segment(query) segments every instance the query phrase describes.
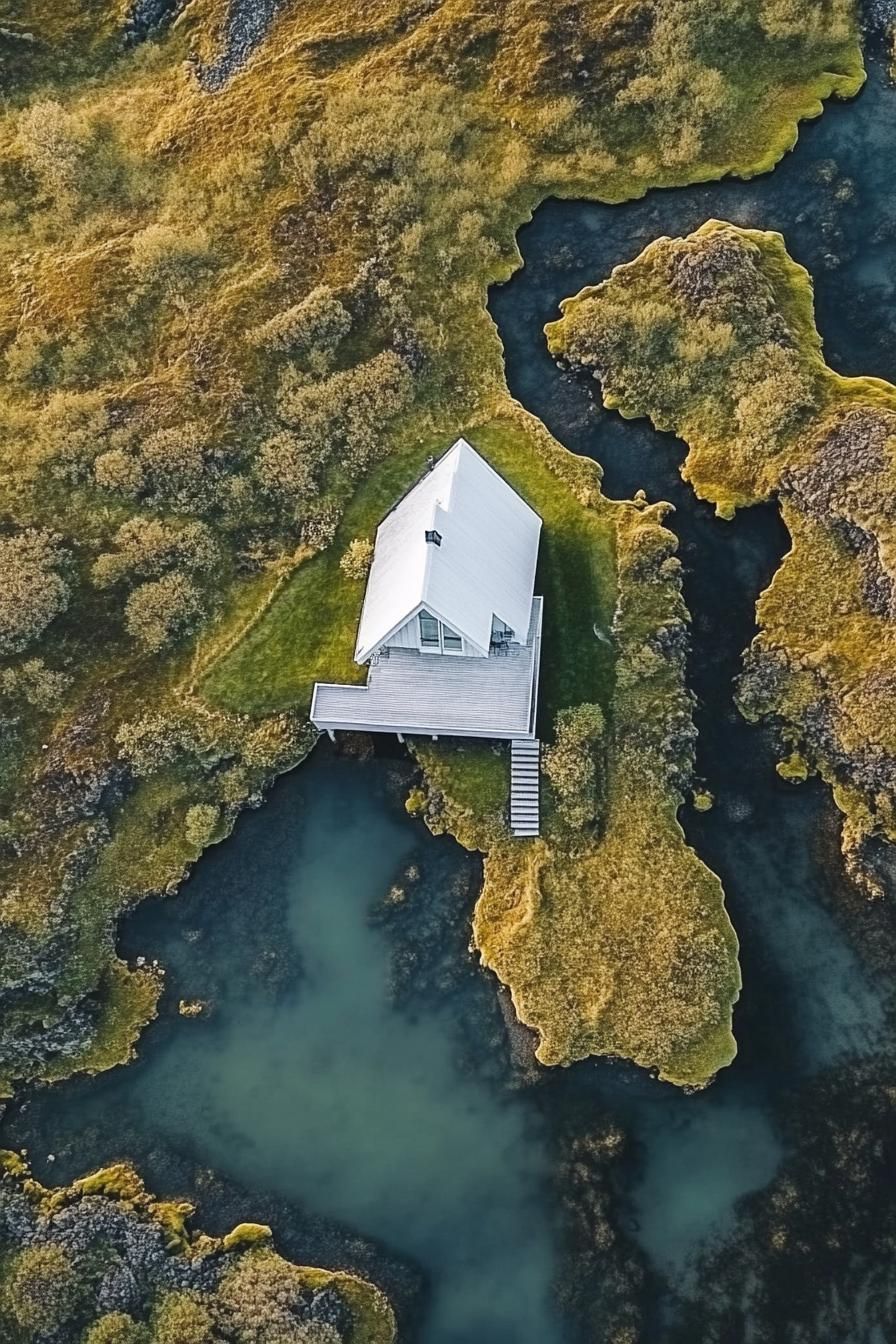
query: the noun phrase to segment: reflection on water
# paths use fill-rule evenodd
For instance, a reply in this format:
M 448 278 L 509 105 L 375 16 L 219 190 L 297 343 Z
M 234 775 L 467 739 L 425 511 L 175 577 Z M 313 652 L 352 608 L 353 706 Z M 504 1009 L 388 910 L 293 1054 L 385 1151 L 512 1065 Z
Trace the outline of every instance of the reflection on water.
M 373 766 L 339 765 L 307 772 L 283 786 L 276 800 L 239 841 L 257 876 L 245 883 L 242 899 L 262 899 L 267 847 L 284 842 L 291 847 L 286 875 L 289 931 L 307 970 L 299 991 L 278 1004 L 252 999 L 220 1002 L 211 1029 L 184 1033 L 149 1059 L 133 1098 L 153 1113 L 153 1123 L 169 1138 L 185 1137 L 202 1146 L 208 1160 L 250 1186 L 269 1187 L 422 1261 L 436 1284 L 427 1339 L 440 1344 L 462 1344 L 474 1337 L 538 1344 L 551 1338 L 548 1296 L 552 1267 L 549 1225 L 538 1215 L 545 1158 L 534 1116 L 457 1069 L 450 1010 L 426 1011 L 409 1022 L 389 1002 L 390 952 L 386 937 L 365 918 L 366 909 L 383 896 L 420 839 L 418 826 L 394 819 L 371 787 Z M 238 986 L 242 969 L 239 948 L 233 947 L 229 979 Z
M 881 1048 L 887 1041 L 883 993 L 871 980 L 834 917 L 817 898 L 827 878 L 810 842 L 822 819 L 823 793 L 789 793 L 780 785 L 780 807 L 755 811 L 739 822 L 724 818 L 714 834 L 709 819 L 691 838 L 721 873 L 744 951 L 744 991 L 734 1024 L 741 1048 L 737 1062 L 708 1090 L 691 1098 L 640 1087 L 634 1103 L 621 1099 L 630 1127 L 640 1143 L 642 1160 L 631 1190 L 633 1233 L 654 1264 L 676 1284 L 709 1235 L 716 1239 L 732 1227 L 738 1198 L 764 1186 L 774 1174 L 785 1149 L 776 1129 L 776 1100 L 791 1089 L 798 1077 Z
M 738 1197 L 764 1186 L 774 1174 L 781 1156 L 780 1146 L 764 1108 L 754 1103 L 744 1088 L 711 1105 L 678 1105 L 644 1108 L 637 1127 L 645 1154 L 644 1166 L 631 1194 L 636 1214 L 635 1235 L 656 1268 L 677 1282 L 694 1252 L 711 1228 L 717 1232 L 730 1224 L 730 1214 Z

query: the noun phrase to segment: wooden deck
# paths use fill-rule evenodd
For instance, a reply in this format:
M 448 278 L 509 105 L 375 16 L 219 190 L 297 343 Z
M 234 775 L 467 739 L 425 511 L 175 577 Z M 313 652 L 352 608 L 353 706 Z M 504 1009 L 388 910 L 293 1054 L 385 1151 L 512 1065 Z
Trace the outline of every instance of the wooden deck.
M 534 739 L 542 622 L 542 598 L 534 597 L 526 645 L 511 645 L 508 653 L 481 658 L 421 654 L 413 650 L 395 649 L 371 664 L 365 687 L 320 683 L 315 686 L 310 718 L 317 728 L 332 732 L 341 730 L 390 732 L 404 735 L 457 736 L 504 739 Z

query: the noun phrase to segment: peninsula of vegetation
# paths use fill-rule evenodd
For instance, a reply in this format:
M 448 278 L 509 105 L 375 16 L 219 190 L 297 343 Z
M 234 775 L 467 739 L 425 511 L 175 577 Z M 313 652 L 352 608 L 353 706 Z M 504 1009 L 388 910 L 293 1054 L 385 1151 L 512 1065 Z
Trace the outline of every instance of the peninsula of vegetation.
M 828 95 L 851 96 L 864 79 L 850 0 L 830 0 L 807 15 L 795 0 L 746 0 L 734 8 L 697 0 L 490 7 L 378 0 L 360 12 L 328 4 L 193 3 L 74 6 L 31 0 L 0 33 L 0 62 L 9 94 L 0 119 L 0 341 L 6 374 L 0 395 L 0 800 L 2 906 L 0 1074 L 7 1092 L 18 1080 L 53 1079 L 126 1061 L 159 996 L 159 972 L 115 956 L 117 918 L 149 893 L 172 893 L 205 846 L 225 836 L 239 811 L 314 744 L 307 717 L 312 682 L 358 677 L 350 656 L 363 583 L 356 560 L 378 519 L 439 449 L 464 432 L 545 518 L 541 584 L 557 656 L 544 667 L 543 715 L 555 734 L 546 761 L 555 814 L 543 840 L 512 844 L 481 802 L 500 796 L 491 760 L 443 749 L 421 753 L 431 795 L 445 798 L 443 823 L 490 854 L 475 934 L 484 958 L 512 988 L 519 1014 L 539 1030 L 544 1063 L 600 1052 L 628 1055 L 677 1082 L 705 1083 L 733 1054 L 729 1014 L 740 980 L 719 884 L 685 844 L 675 814 L 689 781 L 693 732 L 682 670 L 688 627 L 661 505 L 607 503 L 595 468 L 573 459 L 510 401 L 484 291 L 518 264 L 514 232 L 548 193 L 626 200 L 650 187 L 769 169 Z
M 427 793 L 411 800 L 432 826 L 487 854 L 484 889 L 474 914 L 474 938 L 483 960 L 510 987 L 518 1016 L 539 1033 L 538 1058 L 544 1064 L 566 1064 L 591 1054 L 624 1055 L 682 1085 L 702 1086 L 735 1055 L 730 1010 L 740 988 L 736 938 L 725 913 L 721 885 L 685 842 L 676 812 L 691 787 L 695 731 L 683 673 L 689 638 L 674 536 L 662 526 L 665 505 L 608 502 L 599 492 L 600 470 L 590 461 L 573 458 L 537 426 L 529 426 L 524 473 L 514 466 L 508 425 L 499 438 L 490 426 L 479 440 L 541 511 L 545 524 L 541 568 L 547 628 L 541 714 L 554 726 L 543 764 L 548 799 L 540 840 L 521 843 L 510 838 L 505 822 L 507 759 L 488 748 L 416 742 L 413 748 L 427 779 Z M 637 860 L 649 851 L 649 869 Z
M 896 734 L 892 709 L 896 678 L 893 619 L 896 608 L 893 501 L 896 490 L 896 387 L 872 378 L 843 378 L 826 366 L 814 321 L 811 279 L 787 254 L 783 237 L 710 221 L 689 238 L 659 240 L 606 281 L 563 304 L 563 318 L 547 328 L 554 354 L 601 379 L 604 403 L 627 416 L 646 415 L 659 427 L 677 433 L 690 447 L 682 472 L 697 492 L 726 517 L 755 502 L 777 498 L 792 546 L 757 607 L 759 633 L 748 651 L 738 693 L 740 708 L 751 719 L 767 718 L 778 728 L 785 748 L 778 773 L 796 782 L 817 771 L 830 785 L 843 816 L 842 846 L 849 871 L 873 895 L 881 889 L 876 865 L 886 860 L 875 841 L 896 839 Z

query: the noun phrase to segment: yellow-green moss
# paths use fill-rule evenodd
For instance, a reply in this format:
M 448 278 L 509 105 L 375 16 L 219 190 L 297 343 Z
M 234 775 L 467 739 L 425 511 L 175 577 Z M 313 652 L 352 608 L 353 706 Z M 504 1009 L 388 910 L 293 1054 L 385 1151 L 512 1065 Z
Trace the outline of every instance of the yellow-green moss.
M 240 1223 L 231 1230 L 223 1239 L 224 1250 L 243 1249 L 268 1242 L 273 1235 L 270 1226 L 254 1223 Z
M 302 1267 L 301 1274 L 304 1284 L 311 1289 L 317 1290 L 327 1287 L 334 1287 L 348 1304 L 352 1319 L 350 1344 L 392 1344 L 396 1336 L 396 1324 L 394 1314 L 386 1296 L 376 1287 L 354 1275 L 344 1272 Z
M 800 781 L 816 770 L 831 786 L 844 817 L 843 848 L 850 872 L 873 893 L 881 890 L 873 864 L 865 862 L 866 841 L 875 835 L 896 841 L 896 720 L 891 710 L 896 661 L 887 595 L 896 575 L 896 538 L 889 516 L 896 478 L 896 388 L 877 378 L 843 378 L 826 366 L 814 320 L 811 277 L 789 257 L 781 234 L 752 231 L 711 220 L 687 239 L 659 240 L 606 281 L 564 303 L 562 319 L 547 328 L 552 351 L 577 366 L 591 367 L 599 351 L 605 402 L 630 415 L 645 415 L 686 440 L 689 449 L 682 473 L 726 517 L 737 507 L 777 496 L 792 546 L 756 607 L 760 631 L 748 652 L 738 703 L 749 719 L 767 717 L 783 728 L 791 754 L 776 767 L 783 778 Z M 709 260 L 716 280 L 697 305 L 688 301 L 688 277 Z
M 617 662 L 609 719 L 605 813 L 595 834 L 572 837 L 550 823 L 539 842 L 506 842 L 488 850 L 484 889 L 474 915 L 474 937 L 483 959 L 510 987 L 518 1016 L 539 1032 L 538 1058 L 546 1064 L 566 1064 L 591 1054 L 623 1055 L 683 1086 L 704 1086 L 736 1053 L 730 1016 L 741 986 L 735 934 L 726 915 L 721 883 L 687 844 L 676 815 L 682 801 L 677 780 L 686 779 L 692 766 L 687 750 L 672 746 L 674 730 L 691 711 L 684 682 L 684 644 L 678 642 L 678 657 L 651 653 L 657 631 L 683 626 L 684 611 L 672 535 L 661 526 L 663 507 L 617 506 L 618 605 L 614 622 Z
M 797 783 L 805 782 L 809 774 L 808 764 L 803 756 L 798 752 L 794 751 L 776 764 L 776 771 L 780 777 L 790 782 Z
M 70 1226 L 80 1200 L 100 1196 L 116 1202 L 125 1216 L 138 1222 L 156 1224 L 161 1228 L 169 1255 L 190 1258 L 228 1254 L 228 1260 L 219 1290 L 197 1294 L 196 1300 L 213 1309 L 217 1317 L 223 1314 L 225 1330 L 233 1320 L 233 1308 L 243 1309 L 238 1283 L 232 1292 L 227 1281 L 247 1271 L 250 1284 L 266 1286 L 268 1290 L 333 1288 L 346 1305 L 351 1323 L 346 1344 L 394 1344 L 396 1329 L 394 1313 L 384 1294 L 370 1282 L 349 1273 L 288 1264 L 271 1249 L 271 1229 L 255 1223 L 242 1223 L 221 1239 L 189 1230 L 188 1220 L 194 1209 L 188 1204 L 153 1200 L 134 1169 L 123 1162 L 76 1180 L 70 1186 L 46 1187 L 30 1177 L 28 1166 L 20 1154 L 0 1151 L 0 1179 L 15 1184 L 27 1200 L 33 1213 L 46 1219 L 45 1230 L 51 1245 L 55 1215 L 66 1209 Z M 9 1335 L 16 1325 L 7 1312 L 3 1289 L 5 1275 L 15 1259 L 15 1234 L 8 1239 L 0 1263 L 0 1329 L 4 1338 L 19 1340 L 19 1334 Z M 81 1316 L 91 1318 L 93 1278 L 82 1284 Z M 150 1315 L 163 1296 L 142 1306 Z M 104 1310 L 97 1304 L 92 1314 L 100 1317 Z
M 123 3 L 93 5 L 30 0 L 19 18 L 40 40 L 20 58 L 0 120 L 0 335 L 10 372 L 0 404 L 0 503 L 12 518 L 61 531 L 79 556 L 75 602 L 48 634 L 47 649 L 75 672 L 59 713 L 24 715 L 3 801 L 16 816 L 25 852 L 0 874 L 32 928 L 47 927 L 61 875 L 82 835 L 34 808 L 33 786 L 45 742 L 54 751 L 93 695 L 105 697 L 99 755 L 112 758 L 120 722 L 218 708 L 202 748 L 140 784 L 111 816 L 111 840 L 73 897 L 74 951 L 61 969 L 56 1005 L 41 1001 L 41 1018 L 58 1020 L 64 1000 L 116 990 L 107 1037 L 92 1058 L 112 1062 L 125 1056 L 149 989 L 115 969 L 110 933 L 120 910 L 147 890 L 174 887 L 197 852 L 184 838 L 183 815 L 195 803 L 233 808 L 302 750 L 250 767 L 252 717 L 305 709 L 314 679 L 362 676 L 351 660 L 351 636 L 362 585 L 339 572 L 338 558 L 350 538 L 364 536 L 433 452 L 467 428 L 479 448 L 546 514 L 541 585 L 546 597 L 546 650 L 577 630 L 570 653 L 545 660 L 545 709 L 612 698 L 613 658 L 575 618 L 583 594 L 596 621 L 612 606 L 614 525 L 607 510 L 581 508 L 599 493 L 595 471 L 573 464 L 507 397 L 498 338 L 485 309 L 486 286 L 519 263 L 514 234 L 540 200 L 555 193 L 623 201 L 653 187 L 766 170 L 793 144 L 801 118 L 819 114 L 824 97 L 855 93 L 863 78 L 855 16 L 846 0 L 827 5 L 796 44 L 777 30 L 773 6 L 753 0 L 732 10 L 704 0 L 657 6 L 647 42 L 636 11 L 605 0 L 581 8 L 569 42 L 548 0 L 494 14 L 464 1 L 411 17 L 388 0 L 349 10 L 325 0 L 283 7 L 249 64 L 213 97 L 202 91 L 184 58 L 190 49 L 212 61 L 224 30 L 224 0 L 193 0 L 160 40 L 125 50 L 119 40 Z M 245 336 L 322 284 L 348 288 L 371 260 L 358 322 L 337 359 L 348 368 L 398 345 L 412 353 L 414 403 L 380 425 L 374 459 L 357 468 L 348 434 L 323 473 L 322 497 L 343 513 L 335 544 L 311 558 L 290 524 L 266 536 L 246 575 L 237 553 L 269 517 L 234 506 L 229 524 L 211 507 L 221 561 L 210 590 L 221 624 L 157 657 L 138 653 L 122 629 L 121 598 L 92 587 L 86 574 L 121 522 L 144 506 L 93 484 L 92 472 L 52 472 L 60 448 L 47 429 L 47 398 L 58 389 L 94 414 L 113 406 L 117 431 L 138 413 L 167 426 L 204 421 L 232 484 L 252 470 L 241 457 L 283 426 L 275 407 L 278 359 L 260 352 Z M 141 288 L 130 262 L 152 228 L 205 239 L 209 264 L 190 275 L 189 291 Z M 53 124 L 70 137 L 77 169 L 61 189 L 23 141 L 21 116 L 31 97 L 60 105 Z M 48 1070 L 56 1078 L 70 1067 L 62 1056 Z M 714 65 L 701 56 L 710 30 Z M 138 992 L 126 1012 L 124 985 Z M 222 769 L 222 742 L 234 769 Z

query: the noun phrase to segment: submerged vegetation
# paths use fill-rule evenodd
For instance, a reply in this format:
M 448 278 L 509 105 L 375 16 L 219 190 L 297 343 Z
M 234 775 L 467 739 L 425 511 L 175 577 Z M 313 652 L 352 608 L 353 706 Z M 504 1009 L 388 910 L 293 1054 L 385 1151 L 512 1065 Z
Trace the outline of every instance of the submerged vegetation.
M 896 478 L 896 388 L 876 379 L 840 377 L 825 365 L 814 321 L 811 280 L 788 256 L 781 235 L 746 231 L 712 220 L 687 239 L 660 240 L 602 284 L 565 303 L 563 319 L 547 329 L 554 353 L 600 377 L 605 403 L 628 415 L 647 414 L 659 427 L 676 431 L 690 446 L 683 472 L 698 493 L 727 517 L 738 507 L 777 497 L 792 546 L 757 607 L 759 632 L 747 654 L 737 700 L 749 719 L 769 718 L 779 729 L 785 750 L 778 773 L 796 783 L 816 771 L 831 785 L 844 818 L 842 845 L 849 869 L 871 894 L 880 891 L 878 839 L 896 840 L 896 740 L 892 710 L 896 668 L 892 629 L 896 610 L 892 507 Z
M 189 1203 L 153 1201 L 132 1168 L 123 1164 L 100 1170 L 65 1187 L 47 1188 L 34 1179 L 17 1153 L 0 1153 L 0 1325 L 5 1344 L 23 1344 L 52 1339 L 55 1344 L 214 1344 L 225 1339 L 236 1344 L 393 1344 L 396 1323 L 386 1298 L 373 1285 L 346 1273 L 294 1266 L 272 1251 L 268 1227 L 242 1223 L 221 1239 L 190 1231 L 186 1222 L 193 1211 Z
M 583 473 L 509 402 L 484 292 L 515 265 L 514 231 L 545 194 L 577 192 L 619 201 L 652 186 L 768 169 L 829 95 L 855 93 L 863 77 L 852 4 L 826 0 L 807 14 L 790 0 L 549 5 L 537 0 L 501 9 L 384 0 L 343 14 L 331 4 L 241 6 L 213 0 L 180 5 L 68 5 L 32 0 L 0 29 L 0 61 L 9 94 L 0 119 L 0 342 L 5 372 L 0 408 L 2 715 L 0 806 L 2 909 L 0 1079 L 52 1078 L 125 1060 L 159 993 L 156 973 L 115 958 L 116 919 L 149 892 L 173 892 L 204 845 L 225 836 L 238 809 L 309 750 L 308 695 L 315 677 L 344 678 L 363 581 L 361 565 L 339 563 L 435 450 L 465 430 L 546 516 L 542 590 L 567 652 L 546 660 L 543 686 L 549 714 L 598 702 L 607 720 L 604 811 L 595 834 L 557 840 L 493 848 L 477 927 L 486 958 L 514 983 L 518 1008 L 541 1026 L 545 1060 L 609 1048 L 659 1066 L 671 1077 L 705 1080 L 731 1053 L 728 1011 L 738 976 L 718 885 L 683 843 L 674 817 L 689 755 L 678 732 L 687 713 L 677 660 L 660 670 L 662 629 L 680 651 L 681 602 L 658 512 L 603 502 L 597 472 Z M 594 911 L 590 882 L 606 894 L 603 950 L 565 968 L 553 932 Z M 530 892 L 525 950 L 500 914 L 535 867 L 544 874 Z M 670 854 L 647 901 L 641 856 L 660 832 Z M 616 658 L 595 640 L 592 626 L 621 612 Z M 563 993 L 563 1025 L 552 1038 L 546 1003 Z M 613 985 L 603 968 L 626 957 L 626 975 Z
M 823 1344 L 837 1344 L 850 1338 L 886 1338 L 892 1330 L 894 1305 L 890 1247 L 896 1230 L 891 1192 L 895 1158 L 891 1118 L 895 1083 L 892 1056 L 878 1056 L 825 1074 L 797 1091 L 784 1113 L 784 1131 L 794 1150 L 768 1187 L 744 1201 L 734 1230 L 712 1242 L 700 1258 L 697 1273 L 685 1289 L 681 1317 L 669 1335 L 674 1344 L 700 1339 L 703 1344 L 719 1344 L 732 1338 L 732 1322 L 747 1322 L 756 1335 Z

